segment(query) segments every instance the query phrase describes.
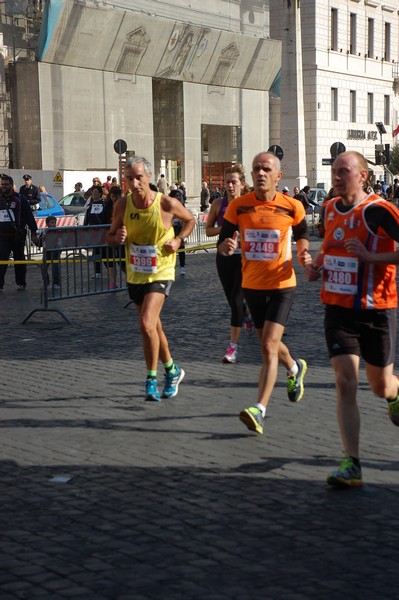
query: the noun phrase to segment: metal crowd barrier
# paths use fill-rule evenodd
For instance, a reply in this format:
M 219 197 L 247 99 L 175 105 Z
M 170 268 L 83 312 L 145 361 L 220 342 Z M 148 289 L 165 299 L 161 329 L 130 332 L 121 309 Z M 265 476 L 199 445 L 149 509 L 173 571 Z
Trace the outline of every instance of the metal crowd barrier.
M 216 246 L 217 237 L 207 237 L 205 232 L 206 226 L 206 220 L 203 215 L 199 215 L 196 219 L 196 225 L 193 231 L 187 240 L 185 248 L 186 252 L 201 250 L 205 250 Z M 42 249 L 37 247 L 31 240 L 31 233 L 29 229 L 27 229 L 25 252 L 28 260 L 42 255 Z M 78 223 L 75 216 L 69 215 L 71 216 L 57 217 L 57 228 L 62 227 L 78 227 Z M 45 218 L 36 218 L 38 232 L 46 229 Z
M 29 260 L 33 257 L 37 256 L 42 254 L 42 250 L 32 243 L 31 238 L 31 233 L 29 229 L 27 229 L 27 233 L 25 245 L 25 254 Z M 56 227 L 70 227 L 79 225 L 77 219 L 75 215 L 65 215 L 56 217 Z M 35 217 L 37 231 L 43 231 L 46 227 L 46 217 Z
M 126 289 L 125 272 L 124 245 L 114 248 L 110 247 L 106 242 L 106 234 L 109 229 L 109 225 L 79 226 L 47 228 L 42 231 L 43 249 L 38 249 L 42 254 L 42 260 L 32 260 L 32 264 L 40 264 L 42 272 L 43 286 L 41 294 L 41 307 L 33 309 L 24 319 L 22 323 L 27 322 L 34 313 L 47 311 L 58 312 L 68 323 L 72 323 L 61 309 L 49 309 L 49 304 L 56 301 L 108 293 L 114 293 Z M 208 249 L 216 246 L 217 236 L 213 238 L 207 238 L 205 232 L 206 224 L 199 221 L 186 242 L 184 251 L 189 252 Z
M 205 232 L 206 228 L 206 220 L 201 213 L 196 220 L 196 225 L 186 242 L 185 247 L 186 252 L 191 252 L 199 250 L 204 250 L 206 251 L 210 248 L 216 247 L 218 236 L 212 237 L 207 237 Z
M 125 268 L 123 246 L 112 248 L 107 244 L 105 240 L 109 225 L 98 226 L 46 228 L 43 232 L 43 257 L 41 263 L 43 286 L 41 296 L 43 306 L 32 310 L 23 321 L 24 324 L 35 312 L 48 311 L 58 312 L 70 324 L 68 317 L 59 309 L 50 309 L 48 304 L 55 301 L 106 293 L 113 293 L 127 288 L 123 275 Z M 111 278 L 115 283 L 115 287 L 111 286 Z

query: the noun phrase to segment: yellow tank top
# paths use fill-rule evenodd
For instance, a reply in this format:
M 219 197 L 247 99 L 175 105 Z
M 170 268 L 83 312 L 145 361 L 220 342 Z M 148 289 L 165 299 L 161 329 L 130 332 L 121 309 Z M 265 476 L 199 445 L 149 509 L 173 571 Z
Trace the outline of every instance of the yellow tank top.
M 160 203 L 162 194 L 158 192 L 150 208 L 140 209 L 134 206 L 131 193 L 127 193 L 126 204 L 124 219 L 124 224 L 127 230 L 126 249 L 127 282 L 133 284 L 144 284 L 156 281 L 167 281 L 175 279 L 175 271 L 176 253 L 167 254 L 164 249 L 165 242 L 174 237 L 173 225 L 167 230 L 163 224 Z

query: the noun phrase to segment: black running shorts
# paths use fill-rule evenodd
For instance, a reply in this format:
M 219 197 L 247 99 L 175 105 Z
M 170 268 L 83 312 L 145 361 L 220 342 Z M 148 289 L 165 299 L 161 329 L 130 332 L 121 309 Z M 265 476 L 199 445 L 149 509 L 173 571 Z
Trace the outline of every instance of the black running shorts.
M 330 358 L 340 355 L 350 354 L 362 357 L 368 364 L 379 367 L 384 367 L 394 362 L 396 334 L 396 309 L 379 310 L 349 309 L 334 305 L 326 305 L 324 325 L 326 342 Z
M 169 294 L 172 286 L 173 281 L 169 280 L 170 281 L 157 281 L 149 283 L 143 284 L 134 284 L 128 283 L 128 290 L 130 299 L 137 305 L 141 306 L 144 300 L 144 296 L 149 293 L 162 293 L 166 298 Z
M 248 306 L 250 312 L 256 329 L 262 329 L 265 321 L 278 323 L 285 327 L 288 317 L 294 298 L 295 292 L 295 288 L 289 288 L 274 290 L 258 290 L 243 288 L 244 297 Z

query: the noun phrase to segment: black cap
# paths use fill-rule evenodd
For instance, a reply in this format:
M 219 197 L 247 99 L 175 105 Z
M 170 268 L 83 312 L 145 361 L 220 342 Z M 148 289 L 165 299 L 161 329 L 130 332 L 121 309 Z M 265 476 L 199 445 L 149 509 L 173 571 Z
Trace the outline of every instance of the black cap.
M 27 180 L 32 179 L 32 176 L 28 174 L 24 174 L 23 177 L 24 180 Z

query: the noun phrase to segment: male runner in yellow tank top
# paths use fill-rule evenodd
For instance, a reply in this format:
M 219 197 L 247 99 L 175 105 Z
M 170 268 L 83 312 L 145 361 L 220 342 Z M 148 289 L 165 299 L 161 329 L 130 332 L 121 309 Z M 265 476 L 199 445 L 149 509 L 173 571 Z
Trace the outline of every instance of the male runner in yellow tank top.
M 136 156 L 126 161 L 125 176 L 129 191 L 115 206 L 112 223 L 107 240 L 110 245 L 126 244 L 127 279 L 129 295 L 137 307 L 140 319 L 140 326 L 147 369 L 146 390 L 146 400 L 161 401 L 161 395 L 157 386 L 157 376 L 158 360 L 160 358 L 165 369 L 165 382 L 162 397 L 169 398 L 177 395 L 179 385 L 185 375 L 184 370 L 173 361 L 162 325 L 160 315 L 165 299 L 169 294 L 175 275 L 176 252 L 194 228 L 195 220 L 192 214 L 177 200 L 150 188 L 152 173 L 151 165 L 144 157 Z M 172 221 L 175 217 L 184 223 L 180 235 L 175 237 Z

